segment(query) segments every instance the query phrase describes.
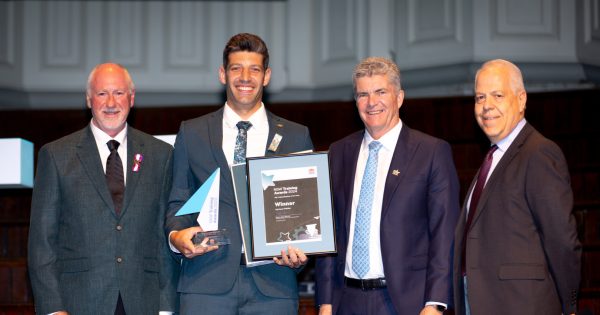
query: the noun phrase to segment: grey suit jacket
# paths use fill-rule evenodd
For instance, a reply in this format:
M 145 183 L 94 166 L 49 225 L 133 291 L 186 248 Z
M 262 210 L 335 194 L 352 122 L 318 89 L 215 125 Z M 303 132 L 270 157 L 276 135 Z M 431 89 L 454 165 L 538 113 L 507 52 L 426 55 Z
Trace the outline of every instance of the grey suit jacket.
M 219 228 L 228 229 L 231 241 L 231 245 L 221 246 L 218 250 L 190 259 L 183 259 L 178 287 L 180 293 L 223 294 L 232 288 L 239 271 L 242 242 L 230 170 L 225 156 L 222 150 L 223 129 L 222 131 L 223 107 L 215 112 L 182 123 L 175 142 L 173 185 L 169 201 L 169 208 L 166 223 L 167 236 L 171 231 L 197 226 L 196 215 L 174 216 L 177 211 L 216 169 L 220 168 L 220 181 Z M 296 273 L 291 268 L 270 264 L 250 268 L 254 280 L 260 292 L 268 296 L 280 298 L 298 298 L 297 290 Z M 303 126 L 276 116 L 267 111 L 269 126 L 268 146 L 276 133 L 283 137 L 275 153 L 265 149 L 265 155 L 288 153 L 312 149 L 312 144 L 308 129 Z
M 472 314 L 570 314 L 575 312 L 580 276 L 581 246 L 577 238 L 575 220 L 572 214 L 573 199 L 566 161 L 559 147 L 551 141 L 545 138 L 530 125 L 526 124 L 504 155 L 489 178 L 483 191 L 467 236 L 466 264 L 469 302 Z M 455 235 L 454 281 L 456 314 L 464 314 L 463 280 L 460 269 L 463 231 L 465 227 L 466 205 L 464 205 Z M 469 191 L 473 190 L 474 182 Z
M 177 268 L 170 256 L 163 230 L 167 199 L 170 188 L 172 167 L 172 149 L 169 145 L 133 128 L 128 129 L 128 155 L 122 162 L 126 163 L 127 179 L 121 216 L 116 216 L 98 151 L 90 126 L 44 146 L 40 149 L 31 209 L 31 224 L 29 233 L 28 264 L 37 313 L 44 314 L 64 309 L 71 314 L 113 314 L 120 291 L 127 314 L 157 314 L 159 310 L 176 311 L 176 290 Z M 133 171 L 133 155 L 140 153 L 144 158 L 138 172 Z

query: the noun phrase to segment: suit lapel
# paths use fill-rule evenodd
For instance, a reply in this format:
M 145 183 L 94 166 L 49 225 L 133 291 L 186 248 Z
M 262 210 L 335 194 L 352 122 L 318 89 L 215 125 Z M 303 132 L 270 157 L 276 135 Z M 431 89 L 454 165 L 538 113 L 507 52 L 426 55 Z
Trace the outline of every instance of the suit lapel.
M 129 204 L 133 197 L 138 184 L 139 178 L 144 170 L 142 166 L 137 172 L 133 172 L 133 157 L 137 154 L 145 155 L 144 148 L 144 143 L 133 128 L 128 127 L 127 142 L 127 156 L 122 162 L 126 164 L 126 170 L 127 174 L 126 179 L 125 193 L 121 215 L 125 213 Z
M 82 164 L 84 170 L 90 180 L 96 189 L 97 192 L 106 204 L 112 211 L 113 215 L 116 215 L 114 209 L 114 205 L 107 186 L 105 174 L 104 175 L 102 164 L 95 139 L 93 136 L 90 125 L 82 131 L 82 136 L 80 141 L 77 145 L 77 155 Z
M 474 225 L 481 214 L 486 209 L 485 205 L 492 191 L 494 191 L 494 187 L 497 183 L 501 175 L 511 162 L 517 155 L 530 134 L 533 132 L 533 128 L 527 123 L 509 147 L 507 151 L 503 156 L 490 176 L 482 192 L 482 194 L 478 203 L 476 212 L 473 218 L 472 226 Z
M 418 146 L 413 143 L 410 136 L 411 131 L 408 126 L 404 125 L 399 136 L 392 158 L 386 179 L 383 198 L 381 219 L 384 219 L 389 207 L 393 196 L 403 178 L 409 163 Z
M 281 120 L 277 117 L 267 110 L 267 116 L 269 128 L 269 132 L 267 141 L 265 149 L 265 156 L 279 154 L 281 145 L 273 143 L 273 139 L 274 139 L 276 134 L 280 138 L 276 141 L 284 141 L 283 136 L 285 132 L 285 126 Z M 271 146 L 272 142 L 274 146 Z
M 346 165 L 349 176 L 342 175 L 345 180 L 343 184 L 346 198 L 345 203 L 345 208 L 343 212 L 346 231 L 350 231 L 350 224 L 351 216 L 355 177 L 357 176 L 356 171 L 356 167 L 362 141 L 364 136 L 364 132 L 357 132 L 348 141 L 345 145 L 343 154 L 345 167 Z
M 221 107 L 220 109 L 212 113 L 208 122 L 208 136 L 212 154 L 215 160 L 219 166 L 221 170 L 221 185 L 229 185 L 230 188 L 233 184 L 229 167 L 227 160 L 223 151 L 222 143 L 223 139 L 223 113 L 224 107 Z
M 462 237 L 462 234 L 463 235 L 468 213 L 467 210 L 467 206 L 468 198 L 474 188 L 479 172 L 477 172 L 474 177 L 467 192 L 468 192 L 466 196 L 461 209 L 461 213 L 457 225 L 457 231 L 460 231 L 460 234 L 456 234 Z M 472 223 L 471 226 L 473 225 Z

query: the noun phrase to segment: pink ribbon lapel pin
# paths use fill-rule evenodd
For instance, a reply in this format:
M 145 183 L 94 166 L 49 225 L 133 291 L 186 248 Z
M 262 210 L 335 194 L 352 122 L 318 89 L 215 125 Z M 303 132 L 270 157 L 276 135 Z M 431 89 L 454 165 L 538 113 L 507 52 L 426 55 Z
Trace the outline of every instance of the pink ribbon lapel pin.
M 133 172 L 137 172 L 140 170 L 143 159 L 143 156 L 140 154 L 138 153 L 134 155 L 133 167 L 132 170 Z

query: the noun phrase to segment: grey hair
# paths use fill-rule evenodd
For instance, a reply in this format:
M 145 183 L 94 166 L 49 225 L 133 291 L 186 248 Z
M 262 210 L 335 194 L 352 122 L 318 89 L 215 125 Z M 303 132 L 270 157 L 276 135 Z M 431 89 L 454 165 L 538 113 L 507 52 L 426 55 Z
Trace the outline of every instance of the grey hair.
M 363 59 L 360 63 L 355 66 L 352 77 L 353 81 L 353 88 L 356 93 L 356 83 L 357 79 L 365 77 L 370 77 L 376 75 L 386 75 L 392 84 L 396 87 L 397 91 L 401 90 L 401 80 L 400 71 L 397 65 L 392 61 L 386 58 L 382 57 L 370 57 Z
M 521 91 L 525 91 L 525 88 L 522 74 L 519 68 L 513 63 L 503 59 L 495 59 L 486 62 L 477 70 L 475 78 L 476 82 L 481 71 L 487 68 L 501 67 L 507 69 L 509 74 L 509 82 L 514 94 L 516 94 Z

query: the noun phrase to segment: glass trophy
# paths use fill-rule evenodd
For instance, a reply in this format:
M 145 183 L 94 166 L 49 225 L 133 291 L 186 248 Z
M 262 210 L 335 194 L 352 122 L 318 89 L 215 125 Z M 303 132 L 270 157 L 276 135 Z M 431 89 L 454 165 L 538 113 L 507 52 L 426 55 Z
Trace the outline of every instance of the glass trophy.
M 220 229 L 222 230 L 205 231 L 196 233 L 192 240 L 196 247 L 201 245 L 204 239 L 208 238 L 208 241 L 206 243 L 207 246 L 211 246 L 216 245 L 216 246 L 227 245 L 231 243 L 226 229 Z

